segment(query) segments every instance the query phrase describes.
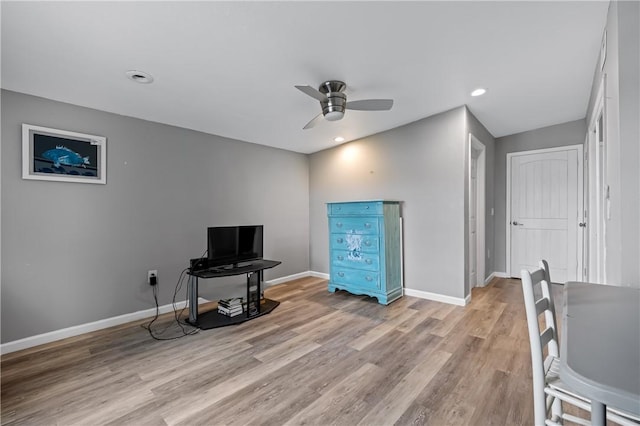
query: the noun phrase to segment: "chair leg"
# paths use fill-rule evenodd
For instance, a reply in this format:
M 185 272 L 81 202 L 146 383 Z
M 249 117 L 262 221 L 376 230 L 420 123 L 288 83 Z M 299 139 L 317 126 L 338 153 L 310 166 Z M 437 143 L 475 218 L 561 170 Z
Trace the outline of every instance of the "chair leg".
M 534 397 L 534 418 L 535 426 L 544 426 L 546 423 L 548 410 L 549 412 L 550 397 L 544 394 L 544 387 L 542 387 L 542 397 Z M 534 395 L 541 395 L 537 392 L 539 389 L 534 379 Z
M 559 398 L 554 398 L 552 405 L 551 411 L 552 413 L 552 418 L 557 419 L 563 419 L 562 402 Z

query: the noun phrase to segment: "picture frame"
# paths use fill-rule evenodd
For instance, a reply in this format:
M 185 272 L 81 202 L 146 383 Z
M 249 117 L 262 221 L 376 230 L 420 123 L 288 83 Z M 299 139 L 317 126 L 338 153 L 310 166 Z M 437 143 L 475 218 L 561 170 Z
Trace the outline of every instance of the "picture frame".
M 22 179 L 100 184 L 106 184 L 106 137 L 26 124 L 22 124 Z

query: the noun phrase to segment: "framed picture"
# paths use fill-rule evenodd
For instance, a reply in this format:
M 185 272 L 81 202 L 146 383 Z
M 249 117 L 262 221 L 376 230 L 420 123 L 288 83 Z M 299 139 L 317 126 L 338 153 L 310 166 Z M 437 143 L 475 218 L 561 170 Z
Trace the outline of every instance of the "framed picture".
M 26 124 L 22 124 L 22 149 L 23 159 L 22 178 L 27 179 L 102 184 L 106 184 L 106 138 L 104 137 L 37 126 Z

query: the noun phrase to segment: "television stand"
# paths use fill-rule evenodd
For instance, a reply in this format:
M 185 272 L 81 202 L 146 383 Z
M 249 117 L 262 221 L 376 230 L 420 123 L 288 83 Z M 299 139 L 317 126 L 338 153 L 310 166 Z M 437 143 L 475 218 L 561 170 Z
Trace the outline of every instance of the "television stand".
M 189 278 L 188 285 L 188 292 L 189 314 L 188 323 L 201 329 L 210 329 L 244 322 L 269 313 L 278 306 L 279 302 L 261 297 L 261 283 L 262 271 L 269 269 L 281 264 L 281 261 L 263 260 L 252 261 L 250 265 L 221 269 L 223 268 L 200 271 L 188 271 Z M 239 275 L 246 274 L 247 286 L 246 297 L 247 307 L 246 311 L 239 315 L 231 317 L 218 313 L 216 309 L 202 313 L 198 313 L 198 293 L 199 279 L 208 279 Z

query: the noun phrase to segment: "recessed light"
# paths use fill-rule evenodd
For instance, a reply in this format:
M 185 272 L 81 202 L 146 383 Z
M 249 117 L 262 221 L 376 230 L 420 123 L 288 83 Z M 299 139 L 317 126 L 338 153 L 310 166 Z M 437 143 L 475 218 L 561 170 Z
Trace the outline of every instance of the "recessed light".
M 341 136 L 337 136 L 339 137 L 335 137 L 334 140 L 336 142 L 344 142 L 345 140 L 345 138 Z
M 471 91 L 471 96 L 475 97 L 480 96 L 486 93 L 486 89 L 482 88 L 477 88 L 479 89 L 475 89 L 472 93 Z
M 143 84 L 147 84 L 151 83 L 155 80 L 154 79 L 152 75 L 143 71 L 135 70 L 130 70 L 125 73 L 128 78 L 133 81 L 139 83 Z

